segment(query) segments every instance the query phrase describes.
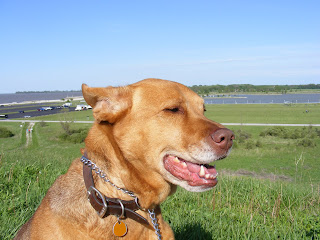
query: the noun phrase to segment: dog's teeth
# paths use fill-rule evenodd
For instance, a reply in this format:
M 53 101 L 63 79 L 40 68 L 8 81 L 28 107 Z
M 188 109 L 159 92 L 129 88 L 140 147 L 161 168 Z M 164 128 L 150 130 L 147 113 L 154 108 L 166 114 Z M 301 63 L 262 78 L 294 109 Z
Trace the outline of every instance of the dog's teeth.
M 202 164 L 200 170 L 199 175 L 200 177 L 204 177 L 206 175 L 205 172 L 204 167 Z M 207 173 L 207 175 L 208 175 L 208 174 Z
M 205 177 L 207 179 L 215 179 L 217 176 L 217 174 L 213 175 L 214 174 L 206 174 Z
M 218 174 L 218 173 L 214 174 L 206 174 L 205 177 L 207 179 L 216 179 Z
M 184 162 L 181 163 L 181 164 L 183 168 L 187 168 L 187 164 Z
M 173 162 L 180 163 L 180 159 L 179 161 L 178 157 L 176 157 L 172 160 L 175 161 Z

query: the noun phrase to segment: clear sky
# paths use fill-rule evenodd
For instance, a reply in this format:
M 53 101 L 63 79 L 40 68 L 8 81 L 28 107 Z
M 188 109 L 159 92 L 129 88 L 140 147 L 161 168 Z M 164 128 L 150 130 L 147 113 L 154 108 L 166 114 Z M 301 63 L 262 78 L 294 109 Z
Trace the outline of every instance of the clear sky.
M 182 0 L 147 0 L 143 1 L 135 0 L 62 0 L 0 0 L 0 93 L 9 93 L 17 91 L 66 90 L 78 90 L 83 82 L 93 86 L 122 85 L 129 84 L 150 77 L 161 78 L 180 82 L 187 85 L 240 84 L 299 84 L 320 83 L 320 0 L 270 0 L 266 1 L 212 0 Z

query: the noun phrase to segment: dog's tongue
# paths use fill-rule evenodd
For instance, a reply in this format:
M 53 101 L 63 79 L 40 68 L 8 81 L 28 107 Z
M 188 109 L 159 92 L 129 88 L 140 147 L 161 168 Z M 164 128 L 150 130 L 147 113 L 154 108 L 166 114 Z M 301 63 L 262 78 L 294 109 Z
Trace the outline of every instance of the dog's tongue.
M 216 178 L 217 176 L 217 172 L 213 166 L 196 164 L 194 163 L 188 162 L 171 155 L 167 155 L 164 159 L 164 167 L 174 176 L 183 181 L 187 181 L 190 186 L 214 186 L 217 182 Z

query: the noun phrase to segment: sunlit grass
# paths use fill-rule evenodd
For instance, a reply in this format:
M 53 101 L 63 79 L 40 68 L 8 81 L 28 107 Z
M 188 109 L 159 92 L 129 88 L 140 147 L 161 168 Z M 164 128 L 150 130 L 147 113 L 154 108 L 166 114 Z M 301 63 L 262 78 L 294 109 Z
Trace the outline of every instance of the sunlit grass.
M 293 123 L 302 124 L 320 124 L 320 104 L 295 104 L 291 105 L 277 104 L 209 104 L 205 106 L 207 110 L 206 115 L 209 118 L 215 121 L 223 123 L 266 123 L 295 124 Z M 305 111 L 308 110 L 308 113 Z

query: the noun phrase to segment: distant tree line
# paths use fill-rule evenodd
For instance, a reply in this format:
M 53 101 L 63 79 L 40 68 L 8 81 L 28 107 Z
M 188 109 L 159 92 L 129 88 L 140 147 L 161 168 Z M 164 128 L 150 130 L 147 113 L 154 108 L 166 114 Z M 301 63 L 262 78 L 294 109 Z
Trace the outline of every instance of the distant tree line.
M 241 93 L 245 92 L 272 93 L 280 93 L 284 94 L 292 92 L 297 92 L 303 90 L 316 90 L 320 89 L 320 84 L 295 85 L 262 85 L 240 84 L 233 84 L 231 85 L 194 85 L 190 87 L 192 90 L 201 95 L 207 95 L 211 93 Z
M 295 85 L 262 85 L 240 84 L 234 84 L 230 85 L 194 85 L 190 87 L 192 90 L 201 95 L 207 95 L 211 93 L 238 93 L 249 92 L 268 93 L 288 93 L 296 91 L 305 90 L 320 90 L 320 84 Z M 42 93 L 63 92 L 81 92 L 81 90 L 68 90 L 62 91 L 56 90 L 54 91 L 20 91 L 16 92 L 17 94 L 22 93 Z

